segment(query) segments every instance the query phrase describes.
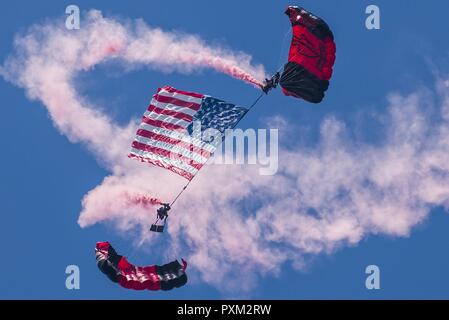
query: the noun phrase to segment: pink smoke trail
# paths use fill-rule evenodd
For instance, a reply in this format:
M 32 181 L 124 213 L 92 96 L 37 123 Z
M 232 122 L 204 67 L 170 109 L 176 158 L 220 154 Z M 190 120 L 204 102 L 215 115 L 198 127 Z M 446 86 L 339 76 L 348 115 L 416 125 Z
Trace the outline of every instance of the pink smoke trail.
M 261 87 L 261 82 L 266 76 L 265 68 L 261 65 L 254 65 L 252 62 L 252 57 L 247 54 L 216 46 L 211 46 L 206 43 L 198 36 L 180 33 L 167 32 L 157 28 L 152 28 L 146 25 L 139 24 L 136 31 L 137 36 L 128 41 L 122 56 L 127 62 L 141 63 L 149 65 L 162 67 L 165 70 L 174 70 L 184 72 L 190 72 L 201 69 L 210 68 L 214 70 L 231 76 L 235 78 L 252 84 L 257 87 Z
M 148 209 L 152 208 L 157 205 L 161 205 L 163 202 L 160 200 L 156 198 L 152 198 L 148 196 L 140 194 L 129 194 L 131 193 L 125 191 L 124 196 L 127 200 L 127 205 L 130 206 L 138 206 L 144 208 L 144 209 Z
M 249 83 L 254 85 L 255 87 L 259 88 L 263 86 L 262 82 L 258 80 L 250 74 L 239 67 L 235 65 L 230 65 L 228 61 L 224 61 L 223 59 L 219 58 L 213 58 L 211 61 L 207 61 L 206 64 L 215 69 L 219 71 L 229 75 L 235 78 Z

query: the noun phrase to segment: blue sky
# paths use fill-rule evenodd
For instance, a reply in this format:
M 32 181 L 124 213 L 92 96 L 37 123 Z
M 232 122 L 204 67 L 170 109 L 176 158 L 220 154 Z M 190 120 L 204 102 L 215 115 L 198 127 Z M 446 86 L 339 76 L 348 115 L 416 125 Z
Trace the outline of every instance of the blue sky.
M 195 277 L 186 287 L 166 293 L 133 292 L 122 289 L 109 282 L 96 268 L 93 249 L 97 241 L 109 240 L 122 253 L 132 253 L 132 241 L 127 236 L 119 235 L 110 226 L 102 224 L 83 229 L 77 224 L 82 197 L 101 182 L 108 173 L 82 145 L 71 143 L 55 129 L 42 103 L 27 100 L 23 90 L 1 79 L 2 112 L 0 141 L 3 152 L 0 168 L 0 211 L 2 215 L 0 226 L 0 248 L 3 256 L 0 272 L 6 276 L 0 284 L 0 298 L 75 299 L 144 299 L 223 298 L 242 295 L 225 293 Z M 322 120 L 330 114 L 343 121 L 354 131 L 362 130 L 365 140 L 375 140 L 378 134 L 375 123 L 360 129 L 360 119 L 373 112 L 382 113 L 387 105 L 387 95 L 392 92 L 407 94 L 424 86 L 433 88 L 436 76 L 448 75 L 449 45 L 446 40 L 449 27 L 446 17 L 449 4 L 443 1 L 386 1 L 302 1 L 298 3 L 326 20 L 334 31 L 337 45 L 337 61 L 330 89 L 324 102 L 316 106 L 282 96 L 279 90 L 267 96 L 241 124 L 246 127 L 264 125 L 262 120 L 275 114 L 295 121 L 295 125 L 311 127 L 310 143 L 314 144 Z M 435 208 L 429 218 L 413 229 L 411 237 L 401 238 L 379 235 L 368 236 L 355 246 L 343 246 L 335 254 L 307 257 L 308 267 L 302 271 L 295 270 L 287 262 L 279 275 L 259 277 L 256 288 L 242 297 L 269 299 L 349 298 L 362 299 L 397 298 L 449 298 L 448 256 L 447 251 L 449 220 L 443 208 Z M 81 10 L 100 9 L 104 15 L 135 19 L 141 18 L 150 25 L 167 30 L 178 30 L 198 35 L 209 44 L 218 43 L 252 55 L 255 63 L 263 64 L 268 71 L 275 71 L 285 59 L 290 41 L 288 20 L 283 14 L 285 7 L 294 2 L 274 1 L 261 5 L 259 1 L 196 2 L 176 1 L 135 1 L 130 4 L 114 1 L 92 7 L 91 1 L 76 1 Z M 100 105 L 107 102 L 115 121 L 122 123 L 139 116 L 157 87 L 165 84 L 205 93 L 244 105 L 250 104 L 259 93 L 253 88 L 227 76 L 208 70 L 192 74 L 166 73 L 144 69 L 124 74 L 106 64 L 79 78 L 78 89 Z M 0 61 L 4 61 L 13 51 L 13 42 L 15 34 L 36 23 L 59 18 L 63 24 L 66 1 L 42 1 L 38 4 L 18 0 L 3 7 L 0 16 Z M 369 263 L 381 267 L 381 291 L 366 291 L 364 269 Z M 364 26 L 367 4 L 377 4 L 381 10 L 381 31 L 368 31 Z M 81 268 L 81 290 L 70 291 L 65 288 L 65 267 L 74 263 Z M 160 254 L 153 255 L 149 253 L 135 252 L 137 262 L 161 263 Z

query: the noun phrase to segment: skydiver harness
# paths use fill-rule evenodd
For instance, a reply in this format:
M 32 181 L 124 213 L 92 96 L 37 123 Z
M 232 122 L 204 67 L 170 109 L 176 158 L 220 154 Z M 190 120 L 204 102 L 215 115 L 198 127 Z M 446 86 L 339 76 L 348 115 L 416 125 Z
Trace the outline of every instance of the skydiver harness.
M 276 88 L 279 83 L 280 79 L 280 72 L 275 73 L 270 79 L 265 79 L 264 83 L 262 87 L 262 91 L 266 94 L 272 89 Z
M 155 222 L 151 225 L 150 230 L 151 231 L 161 233 L 164 231 L 165 224 L 168 217 L 168 212 L 171 208 L 169 204 L 164 202 L 163 206 L 158 209 L 157 210 L 157 218 Z

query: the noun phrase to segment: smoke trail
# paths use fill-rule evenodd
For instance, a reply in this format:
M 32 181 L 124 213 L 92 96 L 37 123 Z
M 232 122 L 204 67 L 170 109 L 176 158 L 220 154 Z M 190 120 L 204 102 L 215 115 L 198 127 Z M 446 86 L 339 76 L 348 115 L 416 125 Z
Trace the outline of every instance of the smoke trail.
M 408 236 L 414 226 L 424 221 L 435 206 L 449 207 L 449 82 L 441 81 L 434 94 L 439 102 L 433 105 L 427 95 L 419 92 L 407 96 L 395 95 L 390 97 L 386 121 L 380 129 L 386 133 L 384 139 L 375 145 L 348 138 L 346 125 L 331 116 L 321 124 L 321 139 L 314 147 L 298 146 L 293 152 L 280 148 L 279 170 L 276 176 L 259 176 L 257 168 L 249 166 L 207 166 L 190 187 L 188 197 L 183 197 L 177 202 L 176 215 L 170 222 L 171 248 L 189 256 L 189 262 L 201 275 L 202 280 L 220 287 L 235 290 L 251 289 L 259 276 L 277 274 L 287 262 L 300 269 L 304 266 L 304 255 L 330 253 L 343 245 L 354 245 L 370 234 L 385 234 L 393 236 Z M 252 67 L 249 56 L 209 47 L 196 37 L 188 36 L 179 37 L 158 29 L 152 29 L 140 22 L 131 27 L 101 16 L 98 11 L 90 11 L 88 20 L 80 32 L 72 33 L 52 24 L 37 26 L 16 41 L 17 53 L 9 59 L 0 71 L 5 78 L 23 88 L 29 97 L 41 101 L 46 107 L 56 127 L 73 142 L 83 142 L 111 170 L 111 175 L 84 197 L 79 222 L 82 227 L 111 220 L 122 232 L 142 225 L 142 239 L 147 239 L 146 228 L 153 220 L 149 213 L 155 199 L 172 199 L 183 182 L 182 178 L 156 167 L 149 167 L 128 159 L 126 154 L 135 132 L 136 121 L 121 127 L 76 92 L 73 80 L 77 74 L 105 61 L 114 59 L 135 66 L 147 66 L 168 71 L 190 72 L 205 67 L 212 67 L 219 71 L 230 70 L 245 78 L 247 74 L 254 74 L 260 79 L 264 76 L 263 67 Z M 247 203 L 255 205 L 250 211 Z
M 224 73 L 233 77 L 252 84 L 258 87 L 263 83 L 261 81 L 267 76 L 262 65 L 253 66 L 249 55 L 242 53 L 236 53 L 226 49 L 218 47 L 212 47 L 208 45 L 197 36 L 180 33 L 175 34 L 163 31 L 157 28 L 151 28 L 139 21 L 136 26 L 134 39 L 128 41 L 125 45 L 121 45 L 114 49 L 115 53 L 121 49 L 124 51 L 119 53 L 127 62 L 144 64 L 154 66 L 162 67 L 167 70 L 174 70 L 184 72 L 189 72 L 203 68 L 211 68 L 219 72 Z
M 124 197 L 127 198 L 128 202 L 128 206 L 139 206 L 146 209 L 152 208 L 157 205 L 161 205 L 163 203 L 161 200 L 154 198 L 149 197 L 149 196 L 141 194 L 131 194 L 128 192 L 124 192 Z

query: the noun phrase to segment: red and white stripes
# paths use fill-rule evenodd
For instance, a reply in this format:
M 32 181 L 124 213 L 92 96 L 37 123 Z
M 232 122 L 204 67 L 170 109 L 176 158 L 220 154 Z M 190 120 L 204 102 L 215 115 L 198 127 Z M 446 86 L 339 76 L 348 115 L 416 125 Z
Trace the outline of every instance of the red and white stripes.
M 194 116 L 201 107 L 204 95 L 196 93 L 181 91 L 168 86 L 158 89 L 158 92 L 154 95 L 148 108 L 143 117 L 130 151 L 129 157 L 153 164 L 170 170 L 190 180 L 206 162 L 215 150 L 214 146 L 191 136 L 188 133 L 187 128 L 192 122 Z

